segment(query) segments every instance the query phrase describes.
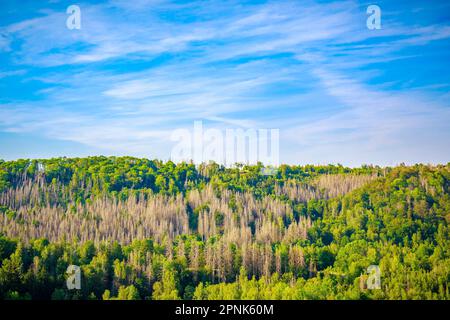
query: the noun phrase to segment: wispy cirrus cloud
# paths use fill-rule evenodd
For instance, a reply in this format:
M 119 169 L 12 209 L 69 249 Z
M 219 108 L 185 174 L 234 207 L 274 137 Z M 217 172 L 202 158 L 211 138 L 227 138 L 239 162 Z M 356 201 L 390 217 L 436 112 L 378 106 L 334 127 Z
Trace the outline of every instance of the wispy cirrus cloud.
M 1 74 L 11 75 L 18 70 L 26 70 L 19 82 L 3 85 L 24 92 L 20 97 L 2 98 L 0 131 L 37 133 L 51 139 L 62 139 L 98 148 L 99 152 L 130 153 L 135 155 L 167 157 L 170 149 L 170 132 L 179 127 L 190 127 L 194 120 L 202 119 L 219 128 L 233 127 L 281 128 L 282 159 L 287 162 L 339 162 L 354 164 L 365 162 L 444 161 L 447 157 L 449 129 L 444 124 L 449 121 L 448 79 L 433 71 L 416 69 L 421 78 L 405 71 L 404 61 L 431 63 L 434 68 L 446 67 L 442 51 L 450 36 L 450 22 L 431 18 L 426 21 L 415 20 L 393 10 L 383 11 L 383 29 L 367 30 L 365 6 L 358 2 L 274 1 L 247 3 L 213 1 L 209 2 L 133 1 L 112 0 L 94 3 L 82 2 L 82 29 L 76 31 L 65 29 L 66 9 L 60 5 L 39 5 L 32 14 L 0 28 L 0 49 L 8 60 L 7 67 Z M 422 131 L 428 131 L 433 143 L 427 145 L 429 158 L 422 157 L 411 141 Z M 429 6 L 416 12 L 411 8 L 407 11 L 417 14 L 434 9 Z M 381 2 L 382 9 L 392 7 Z

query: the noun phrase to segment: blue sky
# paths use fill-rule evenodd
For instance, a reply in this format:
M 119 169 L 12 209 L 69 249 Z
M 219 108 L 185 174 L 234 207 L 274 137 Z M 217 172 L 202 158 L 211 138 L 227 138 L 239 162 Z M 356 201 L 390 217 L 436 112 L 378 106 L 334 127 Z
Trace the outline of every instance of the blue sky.
M 364 164 L 394 165 L 400 163 L 446 163 L 450 160 L 450 3 L 446 1 L 184 1 L 149 0 L 71 1 L 19 1 L 1 0 L 0 5 L 0 158 L 4 159 L 99 155 L 127 155 L 168 160 L 174 143 L 169 138 L 174 129 L 192 128 L 194 120 L 202 120 L 205 126 L 217 128 L 280 128 L 280 161 L 286 163 L 340 163 L 352 166 Z M 71 30 L 66 27 L 66 8 L 74 3 L 81 8 L 81 30 Z M 381 8 L 381 30 L 368 30 L 366 8 L 374 3 Z

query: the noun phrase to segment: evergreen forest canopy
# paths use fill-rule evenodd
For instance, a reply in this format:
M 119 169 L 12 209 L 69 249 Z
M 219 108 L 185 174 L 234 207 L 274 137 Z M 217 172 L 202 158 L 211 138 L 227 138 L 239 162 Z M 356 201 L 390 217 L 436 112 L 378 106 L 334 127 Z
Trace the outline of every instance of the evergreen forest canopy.
M 450 265 L 450 165 L 420 165 L 385 168 L 374 166 L 347 168 L 340 165 L 312 166 L 280 166 L 274 175 L 262 175 L 262 165 L 238 165 L 229 169 L 214 163 L 199 165 L 124 157 L 90 157 L 37 160 L 0 161 L 0 299 L 330 299 L 450 299 Z M 66 284 L 68 265 L 79 265 L 82 272 L 81 290 L 68 290 Z M 378 265 L 381 272 L 381 290 L 369 290 L 366 285 L 369 265 Z

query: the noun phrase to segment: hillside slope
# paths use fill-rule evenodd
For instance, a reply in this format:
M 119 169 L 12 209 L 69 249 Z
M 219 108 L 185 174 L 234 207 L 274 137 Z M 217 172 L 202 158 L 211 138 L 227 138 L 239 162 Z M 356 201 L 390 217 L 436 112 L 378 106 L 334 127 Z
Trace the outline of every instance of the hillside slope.
M 124 157 L 92 157 L 84 158 L 0 162 L 0 274 L 0 295 L 4 298 L 62 299 L 73 298 L 133 299 L 140 298 L 169 299 L 449 299 L 450 261 L 450 240 L 448 224 L 450 220 L 450 165 L 382 168 L 368 166 L 352 169 L 339 166 L 281 166 L 275 176 L 261 175 L 261 165 L 226 168 L 213 164 L 198 166 Z M 70 291 L 65 288 L 65 270 L 70 263 L 81 266 L 83 277 L 81 290 Z M 381 272 L 381 290 L 368 290 L 366 283 L 369 265 L 378 265 Z

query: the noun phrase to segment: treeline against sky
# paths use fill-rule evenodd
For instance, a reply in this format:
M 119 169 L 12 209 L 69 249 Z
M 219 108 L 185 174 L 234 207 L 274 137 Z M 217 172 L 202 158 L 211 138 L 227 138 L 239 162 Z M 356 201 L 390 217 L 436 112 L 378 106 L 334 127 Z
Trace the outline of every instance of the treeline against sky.
M 450 274 L 449 197 L 450 165 L 431 166 L 423 165 L 383 168 L 368 166 L 353 169 L 340 166 L 281 166 L 274 175 L 262 175 L 262 165 L 237 165 L 230 169 L 213 163 L 198 166 L 127 157 L 91 157 L 0 162 L 0 271 L 0 296 L 5 299 L 320 299 L 448 299 Z M 80 265 L 82 272 L 81 290 L 69 290 L 65 287 L 66 269 L 71 264 Z M 366 289 L 367 269 L 368 265 L 379 265 L 383 284 L 380 290 Z

